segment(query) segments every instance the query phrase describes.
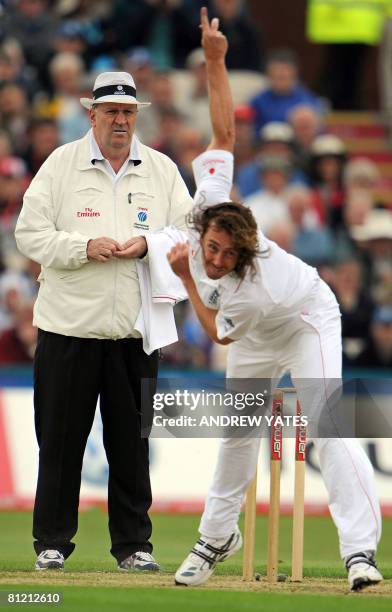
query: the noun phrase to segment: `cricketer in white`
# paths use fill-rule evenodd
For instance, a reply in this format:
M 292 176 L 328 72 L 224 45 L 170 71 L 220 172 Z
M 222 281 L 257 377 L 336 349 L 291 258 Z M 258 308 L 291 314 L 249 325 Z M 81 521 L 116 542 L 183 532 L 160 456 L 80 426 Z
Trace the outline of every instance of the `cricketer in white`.
M 229 378 L 268 378 L 277 381 L 286 372 L 290 372 L 305 414 L 327 401 L 341 384 L 341 331 L 339 307 L 333 294 L 314 269 L 284 251 L 258 231 L 254 220 L 246 207 L 229 202 L 233 171 L 234 125 L 232 103 L 224 59 L 228 43 L 219 30 L 216 18 L 209 24 L 207 12 L 202 10 L 202 42 L 206 56 L 213 138 L 207 150 L 193 162 L 197 187 L 193 212 L 199 220 L 189 244 L 177 244 L 168 255 L 173 271 L 181 278 L 201 324 L 214 342 L 229 344 L 227 374 Z M 356 439 L 334 438 L 314 439 L 324 481 L 328 491 L 330 512 L 338 530 L 341 555 L 347 567 L 350 587 L 355 590 L 383 580 L 375 564 L 375 554 L 381 533 L 381 517 L 371 464 Z M 177 571 L 175 578 L 177 584 L 192 585 L 202 584 L 210 577 L 217 563 L 225 560 L 241 548 L 242 540 L 237 524 L 241 506 L 246 490 L 254 475 L 259 451 L 260 437 L 225 438 L 221 441 L 218 460 L 199 529 L 201 537 Z M 253 241 L 253 248 L 239 247 L 239 235 L 246 233 Z M 245 266 L 240 263 L 244 252 L 253 249 L 254 255 Z

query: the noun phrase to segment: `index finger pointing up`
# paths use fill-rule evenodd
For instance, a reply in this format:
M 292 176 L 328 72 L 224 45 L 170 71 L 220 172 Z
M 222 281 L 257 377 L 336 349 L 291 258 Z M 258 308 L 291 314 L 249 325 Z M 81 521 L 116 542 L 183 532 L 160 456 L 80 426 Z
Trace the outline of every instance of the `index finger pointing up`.
M 208 11 L 206 7 L 202 7 L 200 11 L 200 18 L 201 22 L 200 26 L 203 31 L 207 29 L 209 29 L 210 26 L 208 18 Z

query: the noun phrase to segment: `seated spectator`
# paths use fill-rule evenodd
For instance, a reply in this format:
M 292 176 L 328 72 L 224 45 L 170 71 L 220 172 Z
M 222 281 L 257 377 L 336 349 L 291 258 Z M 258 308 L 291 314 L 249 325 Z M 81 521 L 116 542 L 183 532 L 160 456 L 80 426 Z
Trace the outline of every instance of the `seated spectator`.
M 312 155 L 312 147 L 315 139 L 319 134 L 321 126 L 321 117 L 319 112 L 312 106 L 301 104 L 293 108 L 289 114 L 288 121 L 293 131 L 294 137 L 293 145 L 295 157 L 295 164 L 304 174 L 307 184 L 310 184 L 311 163 Z
M 327 225 L 334 230 L 342 224 L 343 209 L 345 198 L 343 183 L 343 174 L 347 158 L 345 145 L 340 139 L 333 135 L 326 134 L 316 137 L 311 148 L 311 182 L 314 192 L 314 200 L 313 204 L 319 215 L 320 222 Z
M 381 285 L 392 286 L 392 213 L 389 209 L 375 208 L 368 213 L 363 224 L 355 226 L 351 228 L 351 236 L 358 245 L 360 249 L 364 251 L 369 258 L 370 266 L 369 275 L 370 273 L 369 286 L 374 290 Z
M 13 325 L 10 329 L 5 330 L 0 333 L 0 366 L 13 365 L 19 365 L 32 363 L 35 351 L 37 339 L 37 329 L 32 325 L 33 307 L 32 303 L 21 304 L 15 311 Z
M 235 133 L 236 135 L 234 149 L 234 154 L 235 162 L 234 166 L 237 174 L 245 167 L 253 163 L 256 152 L 253 135 L 253 120 L 254 114 L 253 109 L 247 105 L 240 105 L 235 108 L 234 114 L 235 118 Z
M 374 308 L 374 303 L 369 295 L 369 291 L 365 288 L 363 283 L 361 266 L 358 260 L 349 259 L 341 262 L 335 266 L 331 286 L 335 294 L 339 304 L 342 317 L 343 357 L 345 363 L 348 364 L 360 354 L 364 349 L 369 335 L 370 325 Z
M 186 65 L 192 80 L 191 88 L 188 95 L 181 100 L 181 109 L 186 116 L 189 123 L 198 130 L 200 131 L 204 139 L 210 140 L 211 136 L 211 128 L 209 110 L 209 104 L 207 86 L 206 66 L 204 52 L 203 48 L 197 48 L 191 52 L 186 61 Z
M 294 186 L 287 189 L 285 197 L 287 203 L 290 220 L 294 230 L 292 241 L 292 253 L 310 265 L 318 267 L 330 264 L 333 258 L 334 248 L 334 241 L 333 236 L 328 228 L 317 225 L 317 217 L 312 207 L 312 193 L 307 187 L 301 186 Z
M 268 58 L 266 71 L 270 81 L 269 86 L 254 97 L 250 103 L 255 112 L 255 120 L 254 125 L 256 137 L 263 125 L 273 121 L 287 122 L 292 109 L 300 104 L 307 104 L 319 109 L 319 103 L 316 97 L 308 90 L 298 82 L 298 71 L 297 62 L 294 53 L 290 50 L 281 50 L 271 53 Z
M 36 113 L 40 116 L 50 116 L 57 120 L 59 128 L 60 142 L 62 144 L 73 141 L 83 136 L 90 127 L 90 122 L 87 114 L 81 106 L 79 101 L 82 85 L 82 80 L 84 68 L 83 62 L 76 54 L 65 52 L 54 56 L 49 65 L 49 70 L 53 92 L 51 99 L 42 100 L 37 103 L 36 108 Z
M 260 171 L 262 179 L 262 188 L 244 200 L 244 204 L 250 208 L 261 230 L 268 236 L 271 229 L 275 226 L 289 222 L 288 207 L 285 198 L 291 170 L 291 166 L 288 160 L 283 157 L 273 156 L 264 156 L 260 166 Z
M 212 14 L 220 19 L 219 27 L 220 31 L 228 38 L 228 51 L 226 57 L 226 65 L 229 70 L 253 70 L 257 71 L 264 68 L 264 61 L 261 37 L 260 33 L 247 16 L 245 10 L 245 4 L 243 0 L 213 0 L 212 5 Z
M 42 86 L 47 86 L 47 66 L 53 52 L 52 47 L 54 36 L 57 26 L 57 20 L 49 9 L 49 4 L 48 0 L 18 0 L 13 7 L 8 10 L 4 16 L 2 25 L 5 37 L 14 38 L 19 42 L 28 61 L 37 71 L 37 76 Z
M 9 254 L 13 252 L 17 252 L 14 236 L 15 225 L 21 209 L 24 195 L 30 181 L 26 165 L 21 158 L 9 156 L 0 160 L 0 239 L 4 253 Z
M 0 85 L 0 128 L 7 132 L 12 143 L 13 153 L 22 157 L 28 145 L 28 135 L 29 123 L 31 118 L 30 107 L 25 90 L 19 85 L 15 83 L 4 83 Z
M 8 157 L 11 156 L 12 150 L 10 138 L 8 134 L 5 130 L 0 130 L 0 159 L 1 161 L 4 157 Z
M 160 114 L 163 110 L 175 108 L 173 86 L 168 73 L 157 73 L 154 77 L 151 87 L 150 95 L 151 107 L 148 114 L 139 113 L 137 125 L 137 133 L 143 143 L 147 145 L 151 145 L 156 141 L 159 134 L 159 130 Z M 138 83 L 135 79 L 136 87 L 138 87 Z
M 29 136 L 30 144 L 24 158 L 31 176 L 35 175 L 43 163 L 54 149 L 60 145 L 59 130 L 57 123 L 53 118 L 35 118 L 31 123 Z
M 131 74 L 134 78 L 137 88 L 138 99 L 143 102 L 150 101 L 152 96 L 151 90 L 156 75 L 153 64 L 151 55 L 147 48 L 143 47 L 133 47 L 127 51 L 122 57 L 121 62 L 121 69 Z
M 370 337 L 363 351 L 359 356 L 351 360 L 350 365 L 369 368 L 382 368 L 385 372 L 386 376 L 390 376 L 392 365 L 392 305 L 379 306 L 373 313 L 370 333 Z
M 39 82 L 37 81 L 35 69 L 29 64 L 27 64 L 21 45 L 16 39 L 10 38 L 4 41 L 1 46 L 1 56 L 2 58 L 0 72 L 0 82 L 12 82 L 21 86 L 28 96 L 29 101 L 33 101 L 34 95 L 39 91 Z
M 183 125 L 177 133 L 177 138 L 175 143 L 174 158 L 175 159 L 182 177 L 184 180 L 190 193 L 194 193 L 196 189 L 193 172 L 192 165 L 193 160 L 205 150 L 206 144 L 200 132 L 192 127 L 185 125 Z
M 252 161 L 241 168 L 235 182 L 241 196 L 245 198 L 251 195 L 257 191 L 262 187 L 262 178 L 260 174 L 260 165 L 265 156 L 275 156 L 282 157 L 288 161 L 292 166 L 290 177 L 290 183 L 305 183 L 304 175 L 293 166 L 294 159 L 293 154 L 293 134 L 292 130 L 288 124 L 279 122 L 271 122 L 264 126 L 260 131 L 259 139 L 255 153 L 255 157 Z
M 351 190 L 355 190 L 359 189 L 368 191 L 373 200 L 375 197 L 375 189 L 379 186 L 381 178 L 378 168 L 374 162 L 365 157 L 359 157 L 348 161 L 345 167 L 343 177 L 344 188 L 347 195 Z
M 158 119 L 159 120 L 157 133 L 159 134 L 159 139 L 155 141 L 151 144 L 152 148 L 161 152 L 167 155 L 177 163 L 177 156 L 176 158 L 178 142 L 177 144 L 179 131 L 184 125 L 184 119 L 177 109 L 173 107 L 169 107 L 161 110 Z
M 9 329 L 13 326 L 15 313 L 26 300 L 34 300 L 38 291 L 37 277 L 41 267 L 33 261 L 25 261 L 26 270 L 19 270 L 5 269 L 4 264 L 1 263 L 2 270 L 0 274 L 0 331 Z

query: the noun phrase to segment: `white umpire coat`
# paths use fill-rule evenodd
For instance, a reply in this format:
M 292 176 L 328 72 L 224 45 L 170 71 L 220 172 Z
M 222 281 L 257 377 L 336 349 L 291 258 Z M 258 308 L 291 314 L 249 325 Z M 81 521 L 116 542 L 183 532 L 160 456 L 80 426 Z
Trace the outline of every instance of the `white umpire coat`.
M 23 254 L 41 264 L 40 288 L 34 311 L 34 324 L 43 330 L 66 335 L 85 338 L 118 339 L 138 335 L 134 328 L 137 315 L 131 311 L 130 302 L 137 286 L 138 278 L 134 260 L 111 259 L 105 263 L 89 262 L 86 253 L 88 240 L 104 236 L 112 237 L 121 244 L 133 236 L 143 235 L 170 225 L 185 231 L 185 217 L 193 203 L 175 164 L 166 156 L 138 142 L 141 163 L 137 165 L 130 164 L 115 184 L 103 169 L 91 161 L 89 134 L 83 138 L 58 148 L 49 157 L 40 169 L 26 192 L 15 234 L 18 247 Z

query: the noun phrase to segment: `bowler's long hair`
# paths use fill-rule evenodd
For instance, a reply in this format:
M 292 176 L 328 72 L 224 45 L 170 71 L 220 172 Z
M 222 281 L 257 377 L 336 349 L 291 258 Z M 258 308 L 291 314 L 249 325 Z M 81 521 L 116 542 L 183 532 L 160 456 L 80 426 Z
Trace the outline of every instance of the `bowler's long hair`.
M 203 209 L 189 215 L 188 219 L 188 223 L 199 235 L 201 240 L 209 228 L 213 225 L 216 230 L 223 230 L 227 232 L 233 240 L 233 245 L 238 253 L 238 260 L 234 270 L 237 275 L 243 279 L 249 270 L 253 278 L 256 273 L 256 258 L 259 254 L 258 232 L 257 224 L 250 209 L 242 204 L 231 202 L 226 202 L 221 204 Z

